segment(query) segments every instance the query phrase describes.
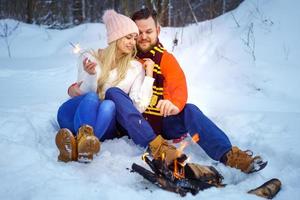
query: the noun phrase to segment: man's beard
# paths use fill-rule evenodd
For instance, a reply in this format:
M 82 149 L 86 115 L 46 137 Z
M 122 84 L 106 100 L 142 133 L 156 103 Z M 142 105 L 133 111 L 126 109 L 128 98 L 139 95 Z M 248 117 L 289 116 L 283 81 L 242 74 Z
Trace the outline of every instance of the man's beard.
M 152 50 L 155 45 L 156 45 L 157 41 L 156 39 L 156 42 L 152 44 L 150 44 L 150 46 L 148 48 L 144 49 L 140 48 L 138 44 L 135 46 L 137 46 L 137 50 L 140 52 L 146 53 L 147 52 L 151 50 L 151 48 Z
M 137 50 L 141 52 L 145 53 L 151 50 L 155 45 L 156 44 L 151 44 L 148 48 L 144 49 L 140 48 L 138 44 L 137 46 Z

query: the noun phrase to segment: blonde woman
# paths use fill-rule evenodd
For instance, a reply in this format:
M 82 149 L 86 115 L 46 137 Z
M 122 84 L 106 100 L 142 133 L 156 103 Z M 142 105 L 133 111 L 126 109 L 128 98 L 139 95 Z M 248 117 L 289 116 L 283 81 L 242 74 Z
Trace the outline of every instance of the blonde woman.
M 106 26 L 108 46 L 104 49 L 96 51 L 89 52 L 81 56 L 77 82 L 69 87 L 68 93 L 72 98 L 61 105 L 58 111 L 57 118 L 60 128 L 56 136 L 56 144 L 60 152 L 57 160 L 66 162 L 71 161 L 89 162 L 93 159 L 93 155 L 99 152 L 100 148 L 100 140 L 110 139 L 115 137 L 115 128 L 116 122 L 115 115 L 116 111 L 114 101 L 104 99 L 106 92 L 111 88 L 118 88 L 128 95 L 137 110 L 142 113 L 146 109 L 150 102 L 152 95 L 152 88 L 154 80 L 152 76 L 153 72 L 154 62 L 149 59 L 145 59 L 143 65 L 135 59 L 136 49 L 136 40 L 139 32 L 137 26 L 131 19 L 112 10 L 107 10 L 103 16 L 103 20 Z

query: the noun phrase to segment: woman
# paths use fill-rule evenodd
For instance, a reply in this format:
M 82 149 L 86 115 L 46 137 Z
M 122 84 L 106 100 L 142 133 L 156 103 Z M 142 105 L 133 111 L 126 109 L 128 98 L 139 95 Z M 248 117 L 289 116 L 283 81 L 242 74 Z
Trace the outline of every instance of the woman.
M 113 102 L 109 100 L 105 100 L 105 94 L 106 90 L 112 87 L 118 87 L 130 96 L 134 105 L 140 112 L 144 111 L 150 102 L 152 95 L 152 88 L 154 80 L 152 77 L 153 73 L 154 62 L 150 59 L 146 59 L 143 65 L 134 59 L 136 52 L 136 39 L 138 35 L 138 29 L 135 23 L 131 19 L 112 10 L 107 10 L 103 16 L 103 20 L 106 26 L 108 47 L 102 50 L 88 52 L 82 55 L 80 60 L 78 75 L 78 81 L 69 87 L 68 94 L 72 97 L 59 108 L 57 117 L 60 128 L 56 136 L 56 144 L 60 152 L 58 159 L 65 162 L 77 160 L 81 162 L 90 162 L 93 158 L 93 154 L 98 153 L 100 149 L 100 141 L 115 137 L 115 107 Z M 73 134 L 77 134 L 77 139 Z M 88 57 L 84 56 L 88 53 Z

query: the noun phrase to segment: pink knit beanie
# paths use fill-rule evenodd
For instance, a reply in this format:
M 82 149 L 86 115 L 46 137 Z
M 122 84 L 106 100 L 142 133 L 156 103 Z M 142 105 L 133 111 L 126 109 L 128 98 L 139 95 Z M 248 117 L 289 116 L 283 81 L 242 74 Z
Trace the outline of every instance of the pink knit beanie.
M 102 18 L 106 26 L 107 36 L 107 40 L 108 44 L 129 34 L 134 33 L 139 33 L 138 28 L 133 20 L 126 16 L 121 14 L 119 14 L 113 10 L 106 10 Z

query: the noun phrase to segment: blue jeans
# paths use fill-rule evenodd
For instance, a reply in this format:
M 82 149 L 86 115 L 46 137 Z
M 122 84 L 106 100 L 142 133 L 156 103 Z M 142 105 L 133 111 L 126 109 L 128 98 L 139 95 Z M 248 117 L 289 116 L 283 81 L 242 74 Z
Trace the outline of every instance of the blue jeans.
M 58 111 L 57 118 L 60 128 L 67 128 L 73 132 L 75 136 L 79 129 L 82 125 L 87 124 L 93 127 L 95 135 L 101 140 L 114 138 L 116 129 L 115 112 L 116 114 L 115 105 L 111 100 L 105 100 L 101 101 L 98 96 L 95 92 L 90 92 L 80 96 L 74 97 L 70 99 L 61 105 Z
M 220 129 L 199 110 L 199 108 L 192 104 L 186 104 L 183 110 L 177 115 L 167 117 L 163 119 L 163 136 L 167 139 L 175 139 L 188 132 L 191 136 L 198 134 L 201 139 L 197 142 L 201 147 L 212 159 L 220 161 L 222 156 L 232 148 L 231 144 L 225 133 Z M 134 106 L 128 95 L 118 88 L 110 88 L 106 93 L 106 99 L 112 100 L 115 104 L 116 108 L 116 121 L 125 129 L 136 144 L 146 147 L 156 136 L 156 135 L 148 122 L 144 119 L 142 115 Z
M 225 133 L 212 122 L 209 118 L 204 115 L 198 107 L 193 104 L 186 104 L 183 110 L 179 114 L 163 118 L 163 133 L 166 139 L 171 139 L 178 138 L 184 134 L 188 133 L 192 136 L 198 133 L 200 140 L 197 142 L 201 147 L 211 158 L 215 160 L 220 161 L 223 155 L 230 150 L 232 146 L 228 138 Z
M 143 147 L 147 147 L 148 145 L 156 136 L 153 130 L 148 122 L 144 118 L 140 112 L 134 106 L 132 101 L 126 93 L 120 89 L 116 87 L 112 87 L 107 90 L 105 95 L 105 99 L 113 101 L 115 103 L 116 111 L 116 119 L 119 124 L 126 132 L 129 136 L 134 142 L 134 143 Z

